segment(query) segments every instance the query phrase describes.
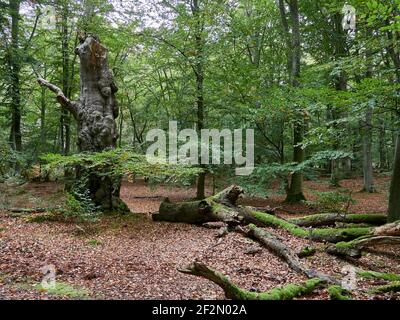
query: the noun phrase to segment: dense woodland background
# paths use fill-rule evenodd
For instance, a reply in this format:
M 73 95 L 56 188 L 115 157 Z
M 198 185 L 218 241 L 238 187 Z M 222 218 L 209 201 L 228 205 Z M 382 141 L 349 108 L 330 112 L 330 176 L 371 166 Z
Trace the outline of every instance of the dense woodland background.
M 268 197 L 271 188 L 284 194 L 287 203 L 308 202 L 304 190 L 304 181 L 328 180 L 334 191 L 319 194 L 319 200 L 333 206 L 342 205 L 340 211 L 348 211 L 354 191 L 339 189 L 345 179 L 362 179 L 361 191 L 371 195 L 377 191 L 376 180 L 383 178 L 391 186 L 383 190 L 384 208 L 388 203 L 388 222 L 400 220 L 400 14 L 400 0 L 354 0 L 347 2 L 356 9 L 357 23 L 355 30 L 347 30 L 342 26 L 344 1 L 340 0 L 184 0 L 134 0 L 130 1 L 108 0 L 0 0 L 0 178 L 2 182 L 9 181 L 36 179 L 38 166 L 50 161 L 59 165 L 63 160 L 76 167 L 79 158 L 57 157 L 79 154 L 76 122 L 72 115 L 58 103 L 55 95 L 36 81 L 41 77 L 58 86 L 69 100 L 77 100 L 80 94 L 79 58 L 74 51 L 88 36 L 92 36 L 108 49 L 108 62 L 119 90 L 115 94 L 117 106 L 115 151 L 108 151 L 107 157 L 118 157 L 108 168 L 122 166 L 125 158 L 120 154 L 127 150 L 135 154 L 135 165 L 117 174 L 144 176 L 174 176 L 178 172 L 189 177 L 175 182 L 187 185 L 196 185 L 196 199 L 204 199 L 208 186 L 212 193 L 231 183 L 241 185 L 249 195 Z M 157 171 L 152 167 L 147 167 L 143 156 L 148 146 L 145 138 L 148 130 L 155 128 L 167 130 L 170 120 L 177 120 L 180 128 L 255 129 L 255 170 L 251 176 L 235 176 L 234 165 L 202 165 L 199 171 L 192 171 L 185 166 Z M 92 210 L 89 197 L 82 192 L 78 200 L 84 201 L 86 210 Z M 71 179 L 71 172 L 60 170 L 58 174 Z M 89 161 L 105 161 L 99 155 Z

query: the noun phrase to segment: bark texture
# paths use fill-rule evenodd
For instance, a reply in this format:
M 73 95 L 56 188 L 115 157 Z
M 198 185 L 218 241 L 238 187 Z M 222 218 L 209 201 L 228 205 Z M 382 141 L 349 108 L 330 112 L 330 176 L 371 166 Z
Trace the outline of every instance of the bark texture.
M 388 222 L 392 222 L 400 220 L 400 134 L 398 134 L 397 137 L 395 156 L 393 168 L 393 172 L 391 181 L 389 201 L 388 216 Z
M 235 285 L 224 275 L 200 262 L 196 261 L 186 267 L 178 270 L 183 273 L 205 278 L 213 282 L 222 288 L 227 298 L 234 300 L 291 300 L 296 297 L 309 294 L 322 285 L 323 282 L 318 278 L 307 280 L 306 282 L 296 285 L 292 283 L 281 288 L 276 288 L 266 292 L 258 293 L 245 290 Z
M 104 150 L 116 148 L 115 147 L 118 136 L 116 122 L 119 110 L 116 102 L 115 94 L 118 90 L 108 65 L 108 52 L 107 48 L 103 46 L 97 38 L 93 36 L 89 36 L 81 40 L 80 44 L 75 50 L 76 55 L 80 57 L 80 80 L 81 88 L 79 101 L 71 101 L 64 93 L 61 89 L 45 80 L 40 78 L 38 80 L 39 84 L 48 88 L 57 95 L 57 99 L 64 109 L 70 112 L 77 122 L 78 126 L 78 148 L 80 152 L 100 152 Z M 121 182 L 119 177 L 101 177 L 98 172 L 91 172 L 83 168 L 76 168 L 76 179 L 84 179 L 87 181 L 86 186 L 89 191 L 94 202 L 104 210 L 126 210 L 127 208 L 119 198 L 120 186 Z
M 10 142 L 12 148 L 17 151 L 22 151 L 21 119 L 21 96 L 20 92 L 21 88 L 20 79 L 21 61 L 19 45 L 20 45 L 19 37 L 20 29 L 19 25 L 20 19 L 20 0 L 13 0 L 9 2 L 9 7 L 11 19 L 11 46 L 9 62 L 9 66 L 11 82 L 10 92 L 11 96 L 11 119 Z M 19 171 L 19 167 L 17 166 L 15 171 Z

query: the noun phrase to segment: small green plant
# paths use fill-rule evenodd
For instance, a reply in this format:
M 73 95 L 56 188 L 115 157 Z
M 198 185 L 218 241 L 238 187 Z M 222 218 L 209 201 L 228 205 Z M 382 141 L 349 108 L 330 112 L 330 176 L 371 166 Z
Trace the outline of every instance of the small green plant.
M 347 213 L 350 205 L 355 203 L 355 201 L 352 197 L 352 193 L 347 191 L 340 192 L 338 191 L 330 191 L 326 192 L 316 192 L 317 199 L 315 203 L 318 206 L 325 212 L 340 213 Z
M 51 295 L 61 296 L 78 299 L 86 298 L 89 296 L 89 292 L 86 289 L 82 288 L 77 288 L 72 286 L 67 283 L 57 281 L 53 287 L 46 288 L 41 285 L 43 284 L 38 284 L 34 286 L 35 289 L 46 292 Z
M 95 239 L 91 240 L 89 240 L 88 243 L 89 245 L 94 246 L 98 246 L 102 244 L 102 242 Z
M 67 218 L 77 218 L 82 221 L 93 221 L 93 222 L 97 220 L 99 215 L 98 209 L 91 199 L 88 191 L 78 192 L 79 191 L 74 191 L 66 194 L 66 199 L 65 206 L 61 210 L 62 214 Z

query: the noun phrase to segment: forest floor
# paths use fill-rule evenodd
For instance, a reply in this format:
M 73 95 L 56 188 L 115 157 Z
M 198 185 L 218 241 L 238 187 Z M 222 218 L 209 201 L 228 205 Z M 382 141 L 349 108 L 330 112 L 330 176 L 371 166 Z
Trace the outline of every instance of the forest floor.
M 28 216 L 16 217 L 0 209 L 0 299 L 225 299 L 221 289 L 207 280 L 178 273 L 177 268 L 191 263 L 196 258 L 230 277 L 233 282 L 242 287 L 254 291 L 264 291 L 286 284 L 305 280 L 274 255 L 264 249 L 249 255 L 259 245 L 237 233 L 229 233 L 218 245 L 215 230 L 192 225 L 151 222 L 151 213 L 157 211 L 160 203 L 165 196 L 175 202 L 191 198 L 196 194 L 194 188 L 181 188 L 159 187 L 151 190 L 142 180 L 132 183 L 124 182 L 121 195 L 132 211 L 130 215 L 102 217 L 99 221 L 90 223 L 40 222 L 30 222 Z M 0 207 L 49 207 L 61 204 L 64 198 L 62 185 L 55 183 L 31 183 L 16 187 L 0 184 Z M 353 191 L 354 204 L 350 205 L 350 212 L 382 213 L 386 211 L 389 178 L 376 178 L 377 194 L 361 194 L 362 180 L 358 179 L 341 181 L 342 187 Z M 385 272 L 400 273 L 400 249 L 393 247 L 380 247 L 379 251 L 372 249 L 353 264 L 363 269 Z M 280 207 L 277 214 L 284 217 L 309 214 L 319 211 L 305 204 L 295 205 L 282 205 L 283 195 L 272 193 L 268 199 L 248 198 L 240 200 L 246 205 Z M 340 275 L 342 268 L 350 262 L 323 253 L 324 244 L 311 243 L 317 250 L 317 254 L 304 260 L 307 266 L 332 275 Z M 37 287 L 43 277 L 41 267 L 52 264 L 56 267 L 57 290 L 49 292 Z M 294 251 L 311 244 L 308 240 L 296 238 L 282 230 L 275 230 Z M 320 182 L 305 182 L 306 196 L 310 199 L 314 198 L 313 192 L 330 190 L 327 180 Z M 356 290 L 355 299 L 399 299 L 399 294 L 367 295 Z M 383 281 L 358 279 L 358 288 L 362 289 L 372 284 L 381 284 Z M 306 299 L 328 299 L 327 289 L 321 289 Z

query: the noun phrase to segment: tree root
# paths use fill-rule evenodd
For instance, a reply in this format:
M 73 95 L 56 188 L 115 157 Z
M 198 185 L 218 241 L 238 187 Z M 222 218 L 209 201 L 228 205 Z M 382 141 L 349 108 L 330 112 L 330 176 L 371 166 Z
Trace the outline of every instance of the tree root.
M 289 284 L 281 288 L 277 288 L 261 293 L 251 292 L 243 289 L 235 285 L 224 275 L 215 270 L 211 269 L 201 262 L 196 261 L 185 268 L 177 270 L 183 273 L 205 278 L 213 282 L 222 288 L 227 298 L 234 300 L 290 300 L 305 295 L 310 294 L 324 282 L 320 279 L 316 278 L 308 280 L 300 284 Z
M 396 292 L 400 292 L 400 281 L 395 281 L 385 285 L 383 285 L 375 287 L 369 292 L 375 294 L 379 293 Z

